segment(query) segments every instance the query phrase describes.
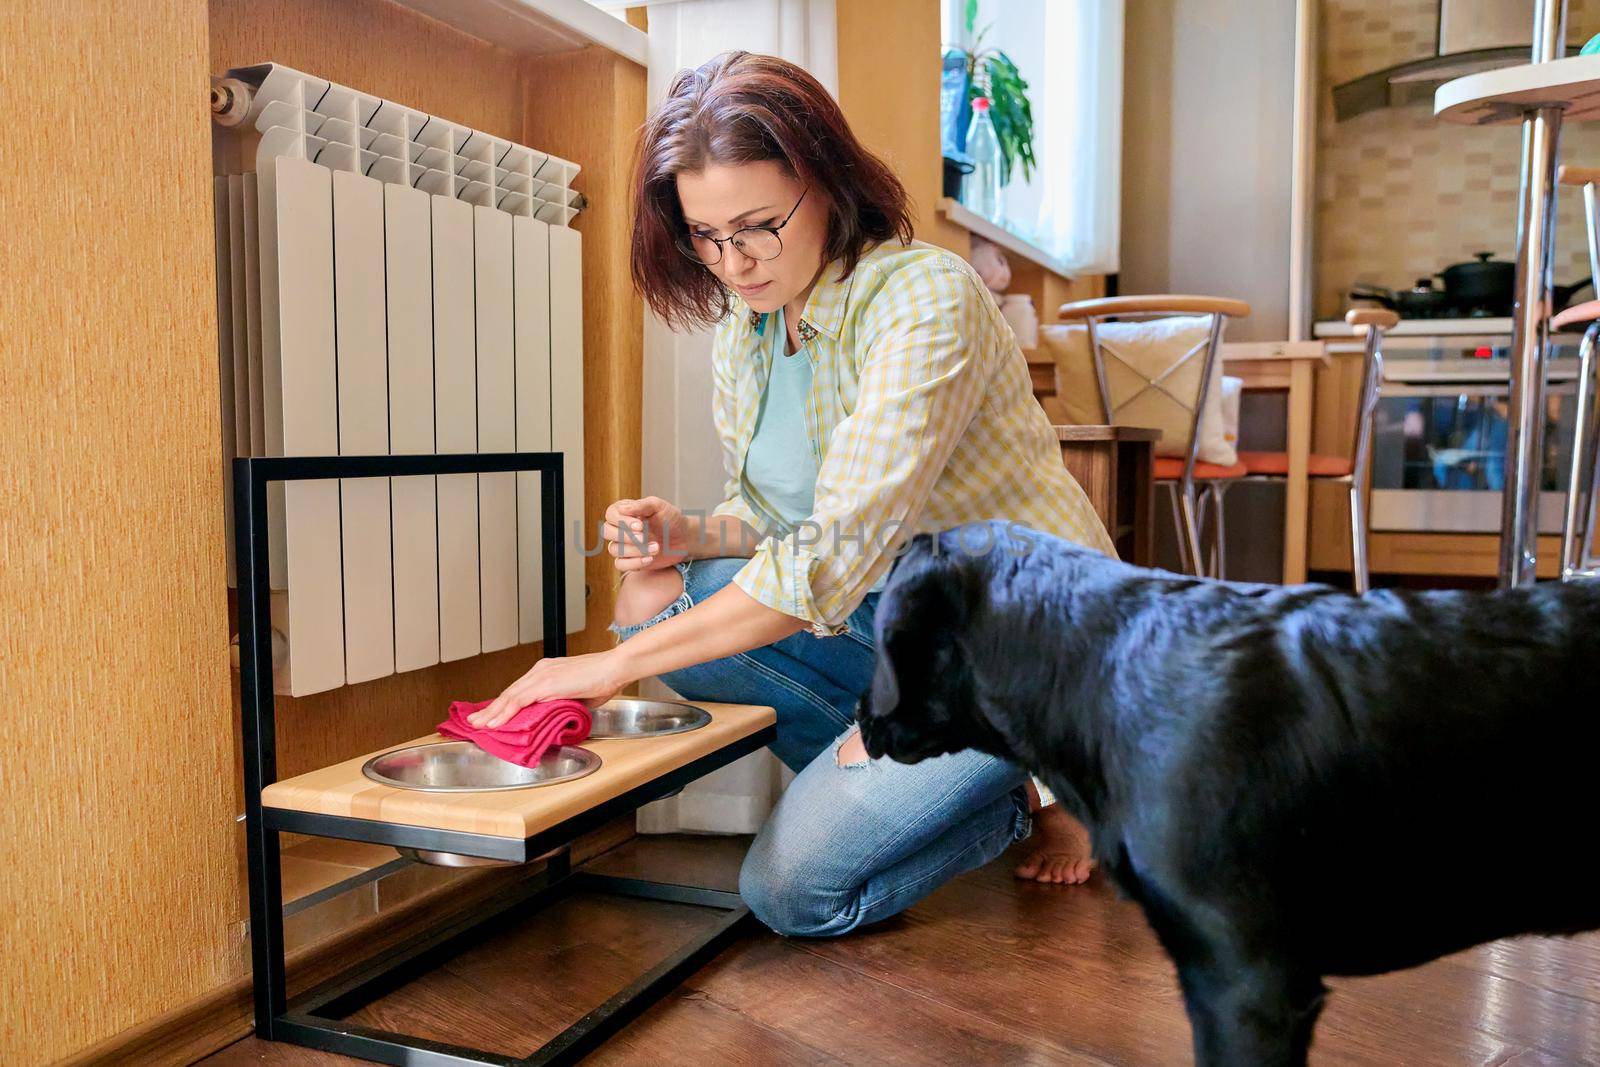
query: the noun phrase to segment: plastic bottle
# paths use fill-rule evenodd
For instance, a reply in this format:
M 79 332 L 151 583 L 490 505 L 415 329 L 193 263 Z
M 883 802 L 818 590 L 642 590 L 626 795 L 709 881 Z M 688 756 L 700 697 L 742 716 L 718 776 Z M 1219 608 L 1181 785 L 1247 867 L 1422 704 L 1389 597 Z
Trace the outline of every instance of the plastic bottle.
M 1025 294 L 1006 294 L 1003 298 L 1001 305 L 1002 314 L 1010 326 L 1018 341 L 1020 347 L 1024 349 L 1033 349 L 1038 347 L 1038 319 L 1031 295 Z
M 1000 216 L 1000 181 L 1002 157 L 998 140 L 989 114 L 990 102 L 987 97 L 977 97 L 972 102 L 973 116 L 967 135 L 965 149 L 975 168 L 964 179 L 962 189 L 962 202 L 975 213 L 987 219 L 998 223 Z

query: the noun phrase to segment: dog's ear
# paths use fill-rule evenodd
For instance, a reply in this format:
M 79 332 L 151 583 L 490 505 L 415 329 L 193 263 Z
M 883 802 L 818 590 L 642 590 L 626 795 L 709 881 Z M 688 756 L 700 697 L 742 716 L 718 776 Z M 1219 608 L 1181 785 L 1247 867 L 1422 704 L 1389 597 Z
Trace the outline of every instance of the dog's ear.
M 931 674 L 950 669 L 962 655 L 957 636 L 966 627 L 969 613 L 961 568 L 942 561 L 924 569 L 915 578 L 902 585 L 880 630 L 878 665 L 873 684 L 872 699 L 874 714 L 891 715 L 902 701 L 924 687 Z
M 962 639 L 971 621 L 969 578 L 958 557 L 930 560 L 900 582 L 880 601 L 876 666 L 872 683 L 857 711 L 870 754 L 875 744 L 896 758 L 920 758 L 961 747 L 964 719 L 971 713 L 973 680 Z

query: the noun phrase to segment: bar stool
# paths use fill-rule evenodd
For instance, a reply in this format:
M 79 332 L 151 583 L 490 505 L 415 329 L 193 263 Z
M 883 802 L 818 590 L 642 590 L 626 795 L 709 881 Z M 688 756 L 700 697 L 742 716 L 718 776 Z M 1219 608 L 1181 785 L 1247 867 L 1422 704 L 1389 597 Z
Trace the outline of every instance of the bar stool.
M 1600 325 L 1600 299 L 1569 308 L 1551 320 L 1551 330 L 1582 322 L 1589 324 L 1581 343 L 1575 431 L 1562 537 L 1561 580 L 1600 577 L 1600 558 L 1593 553 L 1598 498 L 1600 494 L 1600 367 L 1595 351 Z M 1596 187 L 1600 180 L 1600 169 L 1562 165 L 1557 176 L 1561 184 L 1581 186 L 1584 199 L 1592 280 L 1600 287 L 1600 212 L 1597 208 Z
M 1582 322 L 1588 323 L 1580 348 L 1580 368 L 1577 383 L 1575 432 L 1563 528 L 1560 571 L 1562 580 L 1600 577 L 1600 557 L 1594 553 L 1597 500 L 1600 496 L 1600 378 L 1596 378 L 1600 365 L 1595 356 L 1597 337 L 1600 333 L 1600 299 L 1568 308 L 1551 321 L 1551 330 Z
M 1154 481 L 1170 492 L 1183 570 L 1201 577 L 1205 571 L 1200 541 L 1197 491 L 1248 473 L 1242 463 L 1224 465 L 1199 461 L 1197 455 L 1201 441 L 1202 417 L 1210 392 L 1222 336 L 1227 319 L 1248 317 L 1251 308 L 1245 301 L 1200 296 L 1150 295 L 1095 299 L 1064 304 L 1057 311 L 1062 322 L 1084 322 L 1103 416 L 1110 425 L 1130 424 L 1125 412 L 1137 400 L 1153 390 L 1169 398 L 1186 415 L 1187 443 L 1182 456 L 1158 455 L 1154 461 Z M 1183 351 L 1173 350 L 1171 359 L 1144 367 L 1131 362 L 1104 341 L 1101 328 L 1110 320 L 1152 320 L 1180 316 L 1209 316 L 1204 339 Z M 1114 397 L 1108 386 L 1106 355 L 1119 367 L 1117 377 L 1127 382 Z M 1192 386 L 1176 384 L 1197 361 L 1200 367 Z
M 1352 553 L 1352 578 L 1355 592 L 1362 595 L 1370 588 L 1366 495 L 1370 474 L 1370 452 L 1375 410 L 1383 377 L 1382 338 L 1400 319 L 1396 313 L 1383 309 L 1362 308 L 1349 311 L 1344 320 L 1365 338 L 1361 383 L 1359 389 L 1354 444 L 1350 458 L 1312 453 L 1308 460 L 1308 476 L 1323 483 L 1344 483 L 1348 488 Z M 1268 482 L 1287 481 L 1288 453 L 1240 451 L 1239 458 L 1249 473 L 1235 481 Z M 1221 547 L 1223 543 L 1223 495 L 1229 485 L 1220 483 L 1209 488 L 1215 502 L 1218 554 L 1216 573 L 1222 577 Z

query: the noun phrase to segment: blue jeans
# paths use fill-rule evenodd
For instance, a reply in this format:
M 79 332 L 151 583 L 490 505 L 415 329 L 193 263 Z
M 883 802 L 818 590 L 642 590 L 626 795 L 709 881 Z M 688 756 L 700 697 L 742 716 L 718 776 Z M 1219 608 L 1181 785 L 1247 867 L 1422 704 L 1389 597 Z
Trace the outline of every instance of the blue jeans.
M 873 616 L 880 594 L 870 593 L 849 619 L 849 633 L 825 639 L 803 630 L 770 645 L 662 674 L 659 678 L 685 699 L 772 706 L 777 712 L 777 738 L 771 750 L 797 774 L 754 841 L 740 872 L 740 893 L 756 916 L 778 933 L 793 936 L 833 936 L 894 915 L 955 876 L 985 864 L 1032 832 L 1023 768 L 970 749 L 907 766 L 886 758 L 838 766 L 838 749 L 854 731 L 854 711 L 874 672 Z M 721 589 L 747 561 L 736 557 L 712 557 L 675 564 L 684 580 L 683 594 L 649 620 L 633 626 L 609 626 L 621 640 L 691 607 Z

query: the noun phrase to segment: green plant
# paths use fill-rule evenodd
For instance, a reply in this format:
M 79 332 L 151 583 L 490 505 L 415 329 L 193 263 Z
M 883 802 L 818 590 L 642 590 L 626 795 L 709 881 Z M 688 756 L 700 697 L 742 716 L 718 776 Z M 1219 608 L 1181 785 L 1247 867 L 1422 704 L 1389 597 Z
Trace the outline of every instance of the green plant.
M 992 25 L 975 32 L 979 0 L 967 0 L 965 11 L 967 38 L 973 44 L 967 49 L 968 101 L 982 95 L 990 99 L 990 115 L 1002 153 L 1002 186 L 1010 181 L 1013 166 L 1020 166 L 1024 180 L 1031 180 L 1036 163 L 1033 151 L 1033 115 L 1027 93 L 1028 85 L 1015 64 L 1005 52 L 997 48 L 983 48 L 983 40 Z

